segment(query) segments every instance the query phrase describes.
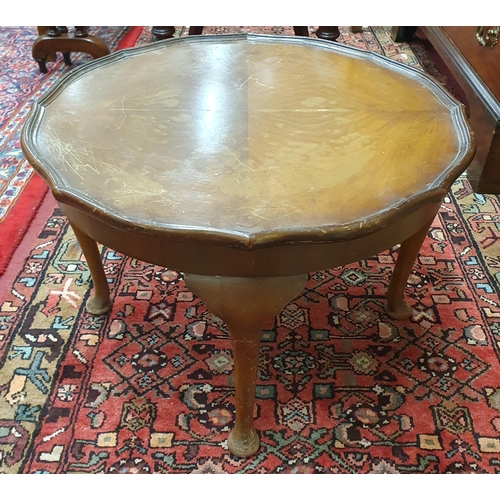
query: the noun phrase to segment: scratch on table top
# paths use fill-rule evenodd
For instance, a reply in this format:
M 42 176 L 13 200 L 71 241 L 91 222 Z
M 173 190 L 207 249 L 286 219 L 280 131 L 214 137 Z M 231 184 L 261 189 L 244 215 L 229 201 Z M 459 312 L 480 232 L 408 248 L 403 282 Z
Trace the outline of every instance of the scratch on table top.
M 73 149 L 69 145 L 64 143 L 60 141 L 57 135 L 53 135 L 50 139 L 48 146 L 53 153 L 56 158 L 58 158 L 67 169 L 72 171 L 79 177 L 83 180 L 83 177 L 78 171 L 81 166 L 81 161 L 78 157 Z
M 231 149 L 224 145 L 222 145 L 223 149 L 226 149 L 241 165 L 252 171 L 253 171 L 257 170 L 248 165 L 242 162 Z
M 253 77 L 254 73 L 253 73 L 241 84 L 240 85 L 238 88 L 240 89 L 244 88 L 242 87 L 247 84 L 249 80 Z
M 274 87 L 266 85 L 267 84 L 260 83 L 258 79 L 252 79 L 255 80 L 255 81 L 256 84 L 267 88 L 274 89 Z
M 256 73 L 252 73 L 243 83 L 239 85 L 238 89 L 240 90 L 251 80 L 255 81 L 256 84 L 267 88 L 274 89 L 274 87 L 270 86 L 260 82 L 258 78 L 254 78 L 254 74 Z
M 259 218 L 270 222 L 274 221 L 258 212 L 267 210 L 268 212 L 271 211 L 272 215 L 282 211 L 285 212 L 280 215 L 281 218 L 285 218 L 301 211 L 284 199 L 282 203 L 276 204 L 272 204 L 268 201 L 264 201 L 251 212 L 255 216 Z M 286 208 L 289 208 L 289 211 L 286 211 Z
M 241 161 L 233 151 L 228 147 L 224 145 L 221 145 L 223 149 L 227 150 L 238 162 L 239 163 L 246 168 L 252 171 L 256 171 L 256 169 L 255 169 Z M 216 140 L 210 128 L 205 125 L 205 128 L 213 141 L 215 142 Z
M 124 116 L 120 124 L 117 128 L 116 130 L 119 130 L 123 124 L 127 117 L 127 113 L 125 113 L 126 110 L 124 106 L 124 101 L 127 96 L 127 94 L 125 94 L 121 100 L 121 104 L 120 111 L 122 111 Z
M 118 169 L 110 163 L 104 161 L 95 157 L 93 145 L 96 144 L 89 141 L 81 141 L 84 145 L 79 149 L 60 140 L 56 133 L 53 131 L 48 144 L 48 148 L 51 152 L 62 164 L 68 170 L 72 171 L 83 180 L 82 172 L 90 171 L 99 176 L 103 170 L 113 175 L 118 173 Z

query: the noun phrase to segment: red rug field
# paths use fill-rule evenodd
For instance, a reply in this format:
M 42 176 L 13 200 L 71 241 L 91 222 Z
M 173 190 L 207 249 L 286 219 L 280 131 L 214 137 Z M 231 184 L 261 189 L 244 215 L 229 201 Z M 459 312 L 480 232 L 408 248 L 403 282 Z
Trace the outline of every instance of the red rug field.
M 234 423 L 233 365 L 228 330 L 187 288 L 180 273 L 123 256 L 110 249 L 102 248 L 103 263 L 112 290 L 113 308 L 106 316 L 93 317 L 82 306 L 92 290 L 90 276 L 80 249 L 64 216 L 56 208 L 41 229 L 26 260 L 0 304 L 0 471 L 6 473 L 182 473 L 336 473 L 355 474 L 378 473 L 500 473 L 500 205 L 498 197 L 475 195 L 464 177 L 459 179 L 441 207 L 408 282 L 406 295 L 413 312 L 409 320 L 393 321 L 383 312 L 384 298 L 398 249 L 394 248 L 349 266 L 312 273 L 303 293 L 263 330 L 254 417 L 262 445 L 256 456 L 239 460 L 227 450 L 227 436 Z M 420 44 L 393 44 L 386 29 L 374 26 L 355 36 L 343 26 L 341 42 L 379 51 L 404 62 L 435 71 Z

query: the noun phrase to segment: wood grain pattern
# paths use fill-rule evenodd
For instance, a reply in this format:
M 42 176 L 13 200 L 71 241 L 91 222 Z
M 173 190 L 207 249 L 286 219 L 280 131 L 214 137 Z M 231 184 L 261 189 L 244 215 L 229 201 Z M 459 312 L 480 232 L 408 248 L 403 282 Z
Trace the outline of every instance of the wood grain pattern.
M 367 224 L 384 212 L 441 185 L 463 158 L 467 148 L 466 126 L 457 132 L 457 104 L 450 102 L 432 81 L 396 65 L 365 57 L 360 51 L 319 47 L 319 40 L 293 43 L 277 43 L 264 37 L 221 36 L 209 43 L 176 43 L 141 52 L 141 56 L 109 60 L 96 71 L 81 72 L 46 105 L 37 136 L 36 158 L 43 158 L 43 172 L 56 181 L 60 190 L 77 196 L 102 212 L 137 223 L 162 228 L 194 228 L 210 232 L 230 234 L 251 245 L 278 228 L 287 232 L 316 233 L 348 224 Z

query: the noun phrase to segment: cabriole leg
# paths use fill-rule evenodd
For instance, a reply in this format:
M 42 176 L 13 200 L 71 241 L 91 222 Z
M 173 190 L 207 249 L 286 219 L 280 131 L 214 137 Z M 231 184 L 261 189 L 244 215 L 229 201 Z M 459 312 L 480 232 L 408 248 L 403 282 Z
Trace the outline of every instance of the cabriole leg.
M 421 247 L 427 235 L 433 219 L 417 232 L 402 243 L 399 252 L 397 260 L 387 294 L 387 301 L 385 307 L 387 314 L 393 319 L 399 320 L 408 318 L 411 314 L 411 309 L 404 298 L 404 291 L 410 274 Z
M 236 422 L 228 440 L 229 449 L 234 455 L 243 458 L 253 455 L 259 449 L 259 438 L 254 427 L 253 413 L 261 331 L 266 322 L 279 314 L 283 307 L 303 290 L 308 275 L 276 277 L 248 278 L 209 276 L 186 274 L 185 279 L 188 288 L 203 301 L 208 309 L 223 320 L 229 329 L 233 352 L 236 408 Z
M 93 315 L 101 315 L 105 313 L 111 308 L 112 304 L 110 297 L 110 290 L 104 270 L 96 241 L 91 238 L 76 227 L 75 225 L 71 224 L 73 230 L 85 257 L 91 274 L 94 288 L 94 293 L 87 302 L 86 307 L 87 311 Z

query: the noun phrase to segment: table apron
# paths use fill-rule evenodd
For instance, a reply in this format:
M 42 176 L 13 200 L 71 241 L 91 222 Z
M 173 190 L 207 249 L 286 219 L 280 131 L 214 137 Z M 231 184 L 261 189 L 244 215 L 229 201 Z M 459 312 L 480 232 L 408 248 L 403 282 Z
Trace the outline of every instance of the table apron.
M 435 217 L 441 203 L 429 203 L 369 234 L 358 238 L 345 239 L 340 241 L 317 243 L 313 242 L 285 243 L 259 247 L 249 250 L 189 239 L 182 240 L 172 238 L 167 234 L 154 234 L 137 227 L 133 231 L 115 227 L 109 222 L 72 206 L 59 202 L 59 206 L 70 222 L 93 239 L 111 249 L 142 261 L 179 271 L 193 274 L 248 277 L 289 276 L 338 267 L 371 257 L 402 242 L 419 230 Z

